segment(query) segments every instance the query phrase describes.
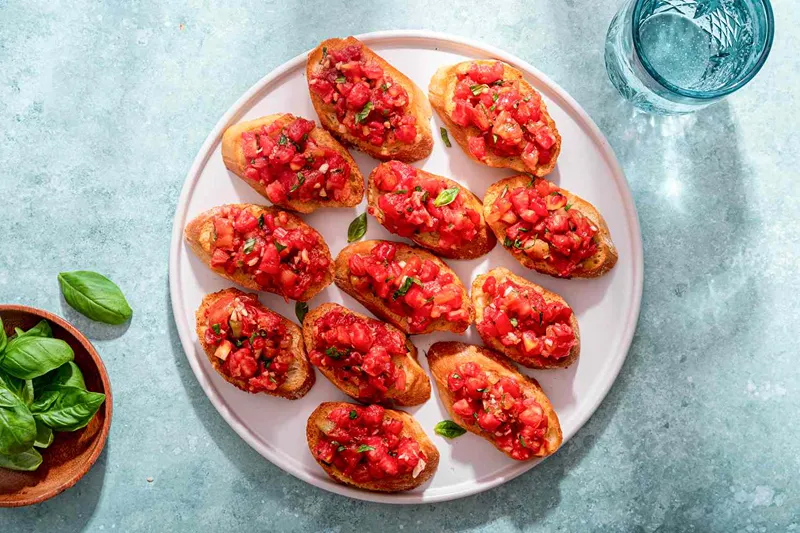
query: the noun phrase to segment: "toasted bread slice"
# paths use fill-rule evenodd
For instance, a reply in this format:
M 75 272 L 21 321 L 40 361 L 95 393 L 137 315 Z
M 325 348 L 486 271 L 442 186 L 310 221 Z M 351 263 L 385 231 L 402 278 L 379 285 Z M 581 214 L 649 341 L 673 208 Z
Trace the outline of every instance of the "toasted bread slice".
M 306 349 L 309 354 L 317 348 L 324 352 L 328 348 L 317 336 L 317 322 L 330 312 L 341 312 L 352 315 L 369 323 L 382 324 L 390 331 L 394 330 L 405 338 L 406 354 L 399 357 L 392 357 L 392 362 L 404 372 L 406 377 L 405 390 L 397 390 L 394 386 L 390 387 L 386 393 L 384 403 L 400 406 L 410 406 L 422 404 L 430 398 L 431 390 L 430 380 L 418 362 L 417 357 L 417 350 L 413 343 L 399 330 L 393 326 L 354 312 L 338 304 L 332 303 L 325 303 L 308 312 L 303 321 L 303 333 Z M 359 396 L 358 385 L 341 380 L 337 377 L 333 368 L 318 367 L 319 371 L 338 388 L 356 400 L 363 401 Z
M 227 381 L 243 391 L 250 392 L 247 380 L 230 376 L 222 371 L 223 360 L 214 355 L 215 347 L 206 342 L 206 332 L 209 326 L 208 321 L 208 311 L 218 302 L 227 298 L 233 299 L 237 298 L 246 299 L 261 310 L 278 317 L 286 328 L 287 334 L 291 338 L 290 351 L 294 357 L 287 373 L 287 379 L 274 391 L 259 391 L 267 394 L 293 400 L 301 398 L 311 389 L 315 382 L 315 374 L 312 367 L 307 359 L 302 337 L 302 330 L 295 324 L 281 315 L 262 305 L 258 300 L 258 296 L 253 293 L 246 293 L 234 288 L 229 288 L 207 295 L 203 300 L 196 313 L 196 331 L 200 343 L 214 369 Z
M 279 202 L 274 205 L 302 213 L 310 213 L 322 207 L 354 207 L 361 202 L 364 192 L 364 178 L 355 162 L 347 150 L 323 128 L 316 127 L 307 135 L 319 146 L 333 150 L 341 156 L 350 168 L 350 175 L 346 187 L 347 193 L 343 201 L 337 201 L 330 197 L 322 197 L 312 200 L 304 200 L 288 198 L 285 202 Z M 235 124 L 227 129 L 223 135 L 221 151 L 225 166 L 265 198 L 269 199 L 265 186 L 261 181 L 248 178 L 245 174 L 249 163 L 244 152 L 242 140 L 242 132 L 261 132 L 262 127 L 279 122 L 285 127 L 299 117 L 286 113 L 266 116 L 256 119 Z
M 440 67 L 431 79 L 428 90 L 431 104 L 447 126 L 452 136 L 470 158 L 489 167 L 508 168 L 521 172 L 530 172 L 541 177 L 552 171 L 556 164 L 561 147 L 561 138 L 553 120 L 547 111 L 546 105 L 541 99 L 540 95 L 524 78 L 522 72 L 503 62 L 503 80 L 508 84 L 518 84 L 521 96 L 533 95 L 535 100 L 540 102 L 541 122 L 546 123 L 556 139 L 551 149 L 551 158 L 547 163 L 537 164 L 535 169 L 527 166 L 520 156 L 505 157 L 497 155 L 488 150 L 485 158 L 479 159 L 473 155 L 468 146 L 468 138 L 480 135 L 480 130 L 472 125 L 464 128 L 451 119 L 455 106 L 453 98 L 458 80 L 458 75 L 466 74 L 471 64 L 493 65 L 498 60 L 471 60 L 447 66 Z
M 591 221 L 597 229 L 594 239 L 598 246 L 597 252 L 582 262 L 569 276 L 577 278 L 593 278 L 601 276 L 611 270 L 618 261 L 618 253 L 612 241 L 609 229 L 603 217 L 593 205 L 569 191 L 558 187 L 558 192 L 567 198 L 567 202 L 571 209 L 577 210 Z M 484 198 L 484 216 L 488 221 L 492 207 L 505 191 L 527 186 L 532 183 L 530 176 L 522 174 L 500 180 L 489 187 Z M 527 268 L 556 277 L 564 277 L 559 275 L 558 271 L 548 260 L 537 260 L 518 250 L 511 248 L 511 252 L 514 258 Z M 506 232 L 510 225 L 500 220 L 489 225 L 499 241 L 505 244 Z
M 378 64 L 394 83 L 402 86 L 408 94 L 408 103 L 404 108 L 416 118 L 417 135 L 413 143 L 408 144 L 396 140 L 379 146 L 372 144 L 367 140 L 356 137 L 338 119 L 333 102 L 327 103 L 313 90 L 309 91 L 312 102 L 322 125 L 343 143 L 353 146 L 374 158 L 381 160 L 395 159 L 407 162 L 418 161 L 430 155 L 433 147 L 433 140 L 430 124 L 432 112 L 424 92 L 410 79 L 357 39 L 351 36 L 344 39 L 336 38 L 325 40 L 308 55 L 306 74 L 307 80 L 311 80 L 324 69 L 329 53 L 351 46 L 362 46 L 362 56 Z
M 338 287 L 358 301 L 377 316 L 407 334 L 423 334 L 438 331 L 450 331 L 456 333 L 462 333 L 467 329 L 474 319 L 474 310 L 466 289 L 457 276 L 447 264 L 432 254 L 419 248 L 400 243 L 392 243 L 397 249 L 394 261 L 405 261 L 412 256 L 416 256 L 421 260 L 429 260 L 436 264 L 442 272 L 449 273 L 453 276 L 453 283 L 460 289 L 462 296 L 462 308 L 469 315 L 467 320 L 455 322 L 448 320 L 443 316 L 434 320 L 422 330 L 412 332 L 409 323 L 409 318 L 394 311 L 388 307 L 383 299 L 376 295 L 373 291 L 356 289 L 353 283 L 354 278 L 350 270 L 349 263 L 351 257 L 356 254 L 369 254 L 374 247 L 385 241 L 372 240 L 354 243 L 344 248 L 337 257 L 335 263 L 335 282 Z
M 470 362 L 477 364 L 483 371 L 498 378 L 509 377 L 516 379 L 523 391 L 523 395 L 534 399 L 542 408 L 548 420 L 547 431 L 544 438 L 544 444 L 530 459 L 552 455 L 561 445 L 563 437 L 558 417 L 549 400 L 536 380 L 519 372 L 499 355 L 489 349 L 457 342 L 436 342 L 426 352 L 430 370 L 439 390 L 441 399 L 454 422 L 465 429 L 482 437 L 489 441 L 501 451 L 513 458 L 509 452 L 498 447 L 494 439 L 494 434 L 484 430 L 476 423 L 468 422 L 452 409 L 455 397 L 448 387 L 448 377 L 454 373 L 459 365 Z
M 248 289 L 275 293 L 285 297 L 278 289 L 263 288 L 255 281 L 254 277 L 239 269 L 232 274 L 228 274 L 224 269 L 211 267 L 211 259 L 214 249 L 215 234 L 214 225 L 214 218 L 221 213 L 226 206 L 218 206 L 199 215 L 188 224 L 185 230 L 185 238 L 193 252 L 215 273 L 239 285 Z M 318 248 L 328 259 L 329 265 L 321 281 L 311 285 L 295 300 L 300 301 L 308 301 L 332 282 L 334 275 L 334 264 L 328 247 L 323 238 L 319 233 L 297 216 L 273 207 L 269 207 L 252 204 L 229 204 L 233 206 L 248 210 L 257 218 L 264 214 L 270 214 L 277 218 L 281 212 L 288 220 L 286 229 L 305 228 L 318 237 Z
M 438 451 L 416 420 L 410 415 L 402 411 L 387 409 L 384 415 L 384 420 L 388 418 L 398 420 L 403 423 L 403 428 L 399 436 L 412 438 L 419 443 L 420 450 L 425 456 L 424 465 L 420 470 L 388 478 L 360 483 L 352 479 L 332 464 L 328 464 L 318 458 L 314 451 L 322 435 L 326 434 L 334 428 L 334 424 L 327 416 L 335 409 L 342 407 L 356 409 L 360 407 L 353 404 L 342 402 L 324 402 L 313 411 L 308 420 L 306 431 L 307 442 L 312 455 L 319 464 L 331 478 L 340 483 L 356 487 L 365 490 L 381 492 L 396 492 L 409 490 L 418 487 L 427 481 L 437 470 L 440 456 Z
M 520 364 L 527 367 L 540 369 L 553 368 L 565 368 L 571 365 L 578 357 L 580 353 L 580 333 L 576 316 L 573 311 L 569 323 L 575 335 L 575 343 L 567 356 L 559 359 L 554 359 L 550 357 L 528 355 L 515 346 L 504 346 L 497 338 L 481 336 L 485 344 Z M 568 306 L 566 301 L 559 295 L 521 277 L 517 276 L 507 269 L 502 267 L 498 267 L 485 274 L 477 276 L 472 285 L 471 297 L 476 313 L 475 324 L 480 324 L 483 320 L 485 308 L 490 304 L 490 296 L 483 292 L 483 286 L 487 278 L 493 276 L 499 283 L 507 279 L 520 286 L 536 292 L 541 295 L 547 303 L 556 301 Z
M 439 256 L 452 259 L 473 259 L 483 256 L 493 249 L 497 240 L 486 224 L 483 213 L 483 204 L 477 196 L 456 181 L 408 166 L 410 170 L 416 173 L 416 178 L 421 181 L 427 178 L 445 181 L 448 188 L 457 188 L 465 206 L 477 212 L 480 216 L 480 222 L 477 235 L 472 240 L 454 248 L 440 244 L 439 232 L 419 232 L 408 238 L 417 244 L 432 251 Z M 381 196 L 386 193 L 379 190 L 375 179 L 381 172 L 392 171 L 391 166 L 394 162 L 379 164 L 371 173 L 368 180 L 367 197 L 370 212 L 378 221 L 382 225 L 392 232 L 392 229 L 387 225 L 385 213 L 380 209 L 378 201 Z

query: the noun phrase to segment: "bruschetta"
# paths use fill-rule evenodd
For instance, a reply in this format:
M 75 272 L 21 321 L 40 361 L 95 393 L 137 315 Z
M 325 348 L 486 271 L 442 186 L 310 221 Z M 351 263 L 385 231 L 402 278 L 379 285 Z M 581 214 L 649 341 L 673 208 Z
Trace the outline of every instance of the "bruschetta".
M 566 368 L 576 360 L 580 352 L 580 335 L 577 319 L 572 309 L 562 297 L 542 287 L 516 275 L 507 269 L 498 267 L 485 274 L 477 276 L 473 283 L 471 296 L 476 313 L 476 327 L 485 344 L 524 366 L 532 368 Z
M 601 276 L 613 268 L 618 258 L 607 224 L 595 207 L 576 195 L 542 178 L 533 179 L 523 174 L 504 179 L 490 186 L 484 198 L 484 217 L 499 241 L 524 267 L 556 277 L 592 278 Z
M 185 229 L 185 238 L 196 255 L 216 273 L 248 289 L 275 293 L 287 299 L 306 301 L 310 299 L 333 281 L 333 261 L 327 244 L 319 233 L 296 216 L 278 209 L 250 204 L 230 204 L 211 209 L 203 213 L 190 222 Z
M 561 137 L 540 95 L 524 78 L 521 72 L 507 64 L 496 60 L 472 60 L 440 68 L 430 81 L 429 90 L 430 102 L 450 131 L 451 135 L 471 159 L 491 167 L 508 168 L 541 176 L 548 174 L 555 166 L 561 147 Z
M 310 362 L 338 388 L 353 398 L 366 403 L 379 403 L 402 406 L 418 405 L 428 400 L 431 393 L 430 381 L 417 360 L 417 350 L 405 334 L 393 326 L 354 312 L 338 304 L 326 303 L 309 312 L 303 320 L 303 335 Z
M 456 182 L 441 176 L 435 175 L 398 161 L 391 161 L 377 166 L 370 175 L 367 194 L 369 212 L 390 232 L 409 239 L 443 257 L 455 259 L 473 259 L 486 254 L 496 245 L 496 239 L 483 218 L 483 206 L 479 198 L 467 189 Z
M 455 342 L 437 342 L 430 347 L 427 353 L 430 370 L 440 392 L 440 397 L 455 423 L 489 441 L 498 449 L 513 459 L 523 461 L 549 456 L 556 452 L 563 440 L 559 419 L 546 395 L 536 380 L 522 374 L 493 351 L 482 347 Z
M 430 123 L 432 112 L 428 101 L 421 89 L 411 80 L 354 37 L 336 38 L 324 41 L 308 55 L 306 72 L 312 103 L 323 126 L 340 140 L 379 160 L 395 159 L 410 162 L 425 158 L 431 153 L 433 145 Z
M 286 113 L 271 115 L 233 125 L 226 130 L 223 136 L 221 150 L 224 163 L 228 169 L 275 205 L 303 213 L 309 213 L 321 207 L 353 207 L 361 202 L 364 192 L 364 179 L 355 162 L 345 148 L 325 130 L 319 127 L 312 121 Z
M 371 491 L 384 492 L 395 492 L 409 490 L 419 486 L 429 479 L 437 469 L 439 461 L 439 453 L 419 424 L 412 416 L 404 412 L 384 408 L 378 405 L 362 406 L 341 402 L 325 402 L 314 410 L 308 420 L 306 432 L 308 446 L 314 458 L 331 478 L 340 483 Z
M 227 381 L 245 392 L 262 393 L 294 400 L 303 397 L 315 383 L 315 374 L 307 359 L 300 328 L 286 318 L 262 305 L 255 294 L 248 294 L 234 288 L 228 288 L 206 296 L 196 313 L 196 331 L 201 345 L 214 369 Z
M 466 289 L 454 272 L 443 261 L 432 254 L 419 248 L 396 242 L 375 240 L 354 243 L 343 249 L 335 260 L 335 284 L 358 301 L 377 316 L 408 334 L 430 333 L 434 331 L 448 331 L 460 333 L 466 330 L 474 319 L 474 310 Z

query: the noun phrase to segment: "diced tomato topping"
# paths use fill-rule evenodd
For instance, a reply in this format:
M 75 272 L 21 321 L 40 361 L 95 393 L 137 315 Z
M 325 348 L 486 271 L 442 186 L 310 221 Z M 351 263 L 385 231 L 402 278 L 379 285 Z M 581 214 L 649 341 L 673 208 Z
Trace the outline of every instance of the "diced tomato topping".
M 420 174 L 414 166 L 396 161 L 390 161 L 377 167 L 373 173 L 375 183 L 380 195 L 377 202 L 377 208 L 383 212 L 384 218 L 383 225 L 391 232 L 413 240 L 421 234 L 438 233 L 438 246 L 454 249 L 475 239 L 481 223 L 481 214 L 467 206 L 465 193 L 460 191 L 451 203 L 436 207 L 436 201 L 441 193 L 452 186 L 447 181 L 436 176 Z
M 451 273 L 442 271 L 436 263 L 428 259 L 422 260 L 413 255 L 402 260 L 395 259 L 397 252 L 397 244 L 386 241 L 382 241 L 365 254 L 353 254 L 349 261 L 351 283 L 357 290 L 371 293 L 380 299 L 388 309 L 408 319 L 409 333 L 417 333 L 422 331 L 438 318 L 445 318 L 467 328 L 469 320 L 466 312 L 456 314 L 463 306 L 462 290 Z
M 485 339 L 498 339 L 504 346 L 517 348 L 523 356 L 559 359 L 566 358 L 577 341 L 570 323 L 572 312 L 571 307 L 559 302 L 548 302 L 535 290 L 521 286 L 510 280 L 489 282 L 494 276 L 490 276 L 482 287 L 487 302 L 482 319 L 476 324 L 481 337 Z
M 410 111 L 408 92 L 388 76 L 377 62 L 366 58 L 360 45 L 352 45 L 340 50 L 336 50 L 324 55 L 320 62 L 314 66 L 309 82 L 309 88 L 327 104 L 333 106 L 338 120 L 351 135 L 377 146 L 382 146 L 396 142 L 410 144 L 415 141 L 417 133 L 416 118 Z
M 382 402 L 390 389 L 401 390 L 405 389 L 404 371 L 395 364 L 392 358 L 404 356 L 408 353 L 405 336 L 396 330 L 389 330 L 383 322 L 354 315 L 339 306 L 333 308 L 315 323 L 314 349 L 309 354 L 310 361 L 316 366 L 332 369 L 339 380 L 351 383 L 358 388 L 359 399 L 371 402 Z
M 460 423 L 470 426 L 476 425 L 502 449 L 518 460 L 526 460 L 538 454 L 544 445 L 548 427 L 548 420 L 542 408 L 532 395 L 521 387 L 516 378 L 505 376 L 499 377 L 482 369 L 474 362 L 458 364 L 455 370 L 448 378 L 448 388 L 452 394 L 454 402 L 452 406 L 452 411 L 462 419 Z M 481 387 L 477 388 L 469 387 L 470 382 Z
M 470 132 L 468 147 L 471 154 L 481 161 L 490 152 L 501 157 L 519 156 L 531 171 L 536 171 L 538 167 L 548 163 L 552 157 L 551 149 L 556 142 L 556 135 L 549 125 L 544 114 L 541 99 L 537 93 L 522 89 L 519 82 L 504 79 L 504 68 L 502 62 L 482 63 L 471 63 L 465 74 L 459 74 L 453 97 L 454 106 L 450 116 L 451 120 L 460 126 L 477 128 L 478 132 Z
M 214 356 L 221 360 L 220 371 L 229 377 L 245 381 L 247 390 L 251 392 L 273 391 L 285 382 L 288 370 L 292 363 L 291 340 L 280 316 L 262 307 L 254 297 L 242 293 L 238 295 L 231 294 L 219 299 L 205 311 L 206 323 L 205 342 L 215 349 Z
M 384 408 L 376 405 L 366 407 L 348 405 L 332 410 L 328 417 L 334 426 L 322 434 L 314 450 L 317 459 L 336 468 L 345 475 L 361 483 L 386 479 L 409 474 L 416 477 L 421 469 L 425 467 L 426 455 L 422 452 L 418 441 L 412 437 L 400 435 L 403 429 L 403 422 L 386 415 Z
M 572 209 L 567 197 L 555 184 L 538 177 L 531 185 L 507 190 L 491 205 L 487 219 L 488 223 L 501 225 L 505 231 L 504 246 L 516 254 L 524 254 L 535 260 L 548 262 L 555 268 L 558 276 L 569 277 L 587 259 L 594 255 L 598 249 L 595 239 L 598 229 L 593 222 L 576 209 Z
M 282 212 L 277 217 L 266 213 L 256 217 L 249 209 L 236 206 L 225 206 L 213 220 L 215 237 L 213 243 L 211 266 L 231 274 L 238 271 L 251 277 L 264 290 L 275 292 L 287 298 L 297 299 L 312 285 L 322 281 L 329 267 L 330 261 L 323 251 L 321 236 L 309 228 L 298 227 L 289 229 L 287 215 Z
M 245 178 L 258 182 L 265 187 L 267 196 L 273 204 L 285 204 L 288 200 L 313 201 L 325 202 L 331 200 L 344 201 L 350 193 L 346 186 L 352 170 L 346 160 L 336 151 L 318 144 L 310 134 L 315 128 L 315 122 L 286 115 L 275 122 L 254 131 L 242 132 L 242 144 L 247 162 Z

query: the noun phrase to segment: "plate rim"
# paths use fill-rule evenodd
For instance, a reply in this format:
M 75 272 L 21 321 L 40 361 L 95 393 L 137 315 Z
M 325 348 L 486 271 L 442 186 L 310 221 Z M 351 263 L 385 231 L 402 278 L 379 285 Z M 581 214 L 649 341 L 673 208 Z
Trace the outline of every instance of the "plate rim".
M 181 294 L 179 262 L 189 198 L 199 179 L 201 173 L 223 133 L 262 91 L 304 63 L 311 50 L 307 50 L 276 67 L 255 83 L 227 109 L 203 142 L 184 180 L 175 210 L 169 253 L 169 291 L 173 318 L 185 356 L 205 395 L 223 419 L 248 445 L 278 468 L 311 485 L 336 494 L 364 501 L 393 504 L 414 504 L 444 502 L 476 494 L 501 485 L 529 471 L 542 461 L 534 462 L 510 475 L 504 476 L 454 492 L 444 493 L 426 497 L 424 493 L 405 493 L 387 494 L 364 491 L 330 481 L 321 483 L 302 469 L 276 461 L 268 450 L 259 449 L 261 442 L 227 406 L 225 402 L 206 377 L 198 359 L 188 355 L 197 349 L 190 333 L 177 317 L 186 315 L 176 296 Z M 359 34 L 354 36 L 368 45 L 396 39 L 416 39 L 429 42 L 440 42 L 478 50 L 529 72 L 563 100 L 585 126 L 611 168 L 630 225 L 633 280 L 631 298 L 631 310 L 627 319 L 620 346 L 624 353 L 610 370 L 610 377 L 585 404 L 591 406 L 578 418 L 573 434 L 565 434 L 564 443 L 582 428 L 599 407 L 616 381 L 629 352 L 639 318 L 643 288 L 643 244 L 638 214 L 630 187 L 624 172 L 606 137 L 581 105 L 559 85 L 528 62 L 508 52 L 477 40 L 440 32 L 421 30 L 387 30 Z

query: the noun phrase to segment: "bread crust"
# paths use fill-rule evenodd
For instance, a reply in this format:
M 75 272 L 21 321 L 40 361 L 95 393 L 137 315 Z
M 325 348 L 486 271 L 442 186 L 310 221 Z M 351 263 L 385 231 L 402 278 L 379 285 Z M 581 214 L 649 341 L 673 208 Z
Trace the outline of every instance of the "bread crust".
M 438 467 L 440 456 L 438 451 L 417 421 L 409 414 L 399 410 L 386 409 L 385 416 L 399 420 L 404 424 L 400 437 L 413 437 L 420 445 L 420 449 L 426 456 L 426 465 L 420 473 L 415 477 L 410 473 L 388 479 L 359 483 L 346 476 L 333 465 L 326 464 L 316 457 L 314 450 L 323 432 L 321 427 L 331 423 L 327 419 L 328 414 L 336 408 L 352 406 L 355 404 L 343 402 L 324 402 L 313 411 L 308 420 L 306 428 L 307 443 L 313 457 L 331 478 L 340 483 L 365 490 L 379 492 L 396 492 L 409 490 L 420 486 L 433 476 Z
M 404 333 L 408 351 L 404 356 L 391 358 L 394 363 L 406 372 L 406 390 L 398 391 L 393 387 L 388 390 L 384 403 L 399 406 L 412 406 L 422 404 L 430 398 L 431 390 L 430 380 L 418 362 L 417 349 Z M 352 311 L 338 304 L 332 303 L 325 303 L 308 312 L 304 319 L 302 329 L 306 349 L 308 353 L 315 349 L 316 343 L 316 322 L 329 312 L 338 309 L 347 314 L 353 315 L 367 321 L 376 322 L 380 321 Z M 344 393 L 359 401 L 358 387 L 350 383 L 344 382 L 337 378 L 333 369 L 317 367 L 319 371 Z M 387 328 L 403 333 L 390 324 L 385 324 Z
M 293 361 L 289 368 L 286 381 L 274 391 L 261 391 L 265 394 L 293 400 L 301 398 L 311 389 L 315 382 L 315 374 L 311 365 L 308 360 L 302 338 L 302 330 L 296 324 L 260 303 L 257 293 L 246 293 L 235 288 L 227 288 L 205 296 L 200 306 L 196 312 L 196 331 L 198 339 L 212 366 L 224 379 L 238 388 L 246 392 L 250 392 L 247 388 L 247 381 L 229 376 L 222 371 L 222 361 L 214 356 L 215 348 L 206 342 L 205 333 L 208 328 L 206 313 L 218 300 L 232 295 L 236 297 L 252 298 L 260 309 L 280 318 L 287 330 L 287 334 L 291 337 L 291 352 L 293 356 Z
M 418 176 L 426 176 L 446 181 L 448 188 L 457 187 L 463 194 L 467 206 L 479 213 L 481 220 L 476 237 L 470 241 L 455 249 L 438 246 L 439 232 L 433 232 L 419 233 L 409 239 L 415 243 L 432 251 L 437 255 L 445 258 L 466 260 L 480 257 L 488 253 L 493 249 L 497 242 L 495 236 L 488 226 L 484 217 L 484 208 L 480 198 L 465 187 L 453 180 L 420 169 L 416 169 Z M 384 212 L 378 207 L 378 200 L 382 193 L 377 189 L 376 176 L 387 163 L 383 163 L 375 168 L 371 173 L 368 179 L 367 196 L 368 204 L 371 208 L 370 212 L 380 224 L 386 227 L 384 223 L 385 219 Z
M 320 68 L 324 47 L 328 51 L 337 50 L 353 45 L 362 45 L 363 55 L 379 64 L 381 68 L 407 91 L 409 100 L 408 111 L 416 117 L 417 136 L 413 145 L 397 142 L 378 147 L 354 136 L 338 121 L 333 105 L 325 103 L 320 96 L 309 89 L 311 100 L 322 125 L 344 144 L 353 146 L 372 157 L 381 160 L 395 159 L 406 162 L 418 161 L 430 155 L 433 147 L 433 140 L 430 124 L 432 113 L 430 105 L 423 91 L 409 78 L 399 71 L 355 37 L 350 36 L 344 39 L 334 38 L 325 40 L 309 53 L 306 68 L 306 77 L 309 81 Z
M 580 353 L 580 333 L 577 318 L 573 312 L 570 318 L 570 325 L 575 333 L 576 343 L 565 358 L 556 359 L 540 356 L 530 356 L 523 353 L 519 348 L 512 346 L 506 347 L 496 338 L 481 337 L 485 344 L 509 358 L 526 367 L 538 369 L 559 368 L 566 368 L 576 361 Z M 508 279 L 520 286 L 528 288 L 543 296 L 544 300 L 548 303 L 555 301 L 568 305 L 561 296 L 515 274 L 503 267 L 498 267 L 485 274 L 477 276 L 472 285 L 471 295 L 476 315 L 475 321 L 476 325 L 483 320 L 485 308 L 489 305 L 489 296 L 482 291 L 483 284 L 489 276 L 494 276 L 498 283 Z
M 519 156 L 507 157 L 498 156 L 487 151 L 486 157 L 481 160 L 473 156 L 468 147 L 468 138 L 481 134 L 476 126 L 463 127 L 452 121 L 451 114 L 456 106 L 453 100 L 458 74 L 465 74 L 472 63 L 477 63 L 483 65 L 490 65 L 496 62 L 502 63 L 504 68 L 503 80 L 519 81 L 521 92 L 526 93 L 534 93 L 541 96 L 525 79 L 521 71 L 503 62 L 496 60 L 471 60 L 439 68 L 430 81 L 428 92 L 431 105 L 447 126 L 451 135 L 467 155 L 476 162 L 495 168 L 508 168 L 521 172 L 532 172 Z M 551 160 L 545 164 L 539 164 L 533 174 L 543 177 L 554 169 L 561 149 L 561 137 L 552 118 L 548 112 L 543 99 L 541 109 L 542 116 L 554 134 L 556 141 L 551 151 Z
M 424 334 L 436 331 L 450 331 L 454 333 L 463 333 L 474 320 L 475 312 L 466 288 L 452 269 L 443 261 L 429 252 L 417 247 L 397 242 L 391 242 L 397 247 L 396 260 L 403 260 L 415 255 L 422 260 L 426 259 L 432 261 L 442 270 L 449 273 L 453 276 L 455 284 L 460 288 L 462 296 L 462 308 L 467 310 L 469 315 L 468 322 L 464 323 L 451 322 L 442 317 L 431 322 L 424 330 L 412 333 L 409 326 L 408 317 L 398 314 L 386 306 L 382 299 L 371 292 L 356 290 L 351 281 L 349 261 L 354 254 L 368 254 L 373 248 L 381 243 L 391 241 L 372 240 L 354 243 L 344 248 L 337 257 L 335 263 L 335 284 L 342 290 L 354 298 L 381 319 L 396 327 L 407 334 Z
M 482 370 L 505 376 L 516 378 L 523 389 L 531 394 L 541 406 L 548 419 L 548 429 L 545 439 L 546 445 L 530 459 L 552 455 L 561 445 L 563 436 L 558 417 L 549 400 L 536 380 L 519 372 L 498 354 L 486 348 L 457 342 L 437 342 L 430 347 L 427 353 L 429 367 L 440 394 L 441 399 L 454 422 L 467 430 L 484 438 L 495 445 L 492 434 L 485 431 L 477 424 L 467 424 L 461 416 L 454 412 L 452 408 L 455 398 L 448 386 L 448 376 L 453 373 L 458 365 L 468 362 L 476 363 Z M 510 456 L 505 450 L 499 450 Z
M 186 226 L 184 234 L 187 242 L 192 250 L 202 262 L 217 274 L 247 289 L 266 292 L 270 292 L 284 296 L 274 289 L 262 289 L 252 277 L 238 270 L 230 275 L 222 269 L 212 268 L 210 264 L 213 251 L 214 229 L 213 219 L 226 207 L 236 207 L 249 210 L 257 218 L 262 214 L 271 214 L 275 217 L 282 211 L 278 208 L 249 204 L 228 204 L 213 208 L 200 214 Z M 327 244 L 318 232 L 299 217 L 289 212 L 285 212 L 288 218 L 287 228 L 292 229 L 300 227 L 310 230 L 319 237 L 319 244 L 329 261 L 329 266 L 322 282 L 310 286 L 296 301 L 308 301 L 330 284 L 333 280 L 334 274 L 334 264 Z
M 618 259 L 618 253 L 612 241 L 609 229 L 605 220 L 596 208 L 584 199 L 565 189 L 559 187 L 558 192 L 566 197 L 571 208 L 579 211 L 590 220 L 598 229 L 596 236 L 599 250 L 592 256 L 583 261 L 568 277 L 577 278 L 595 278 L 603 275 L 614 267 Z M 510 190 L 528 185 L 531 181 L 530 175 L 521 174 L 506 178 L 495 183 L 488 188 L 484 198 L 484 217 L 488 219 L 493 205 L 502 194 L 506 187 Z M 544 260 L 536 260 L 523 253 L 508 252 L 525 267 L 547 275 L 562 278 L 551 264 Z M 501 243 L 505 238 L 508 224 L 500 220 L 489 225 L 497 238 Z
M 316 127 L 309 133 L 309 137 L 319 145 L 333 150 L 343 157 L 350 167 L 351 171 L 349 180 L 347 185 L 349 193 L 345 201 L 339 202 L 332 199 L 325 201 L 314 200 L 308 201 L 303 201 L 296 199 L 289 199 L 274 205 L 302 213 L 310 213 L 322 207 L 354 207 L 362 201 L 364 193 L 364 178 L 349 152 L 332 136 L 324 128 Z M 247 162 L 241 142 L 241 136 L 243 132 L 256 130 L 260 131 L 262 127 L 280 121 L 284 126 L 299 118 L 289 113 L 280 113 L 266 116 L 232 125 L 225 132 L 222 139 L 221 152 L 225 166 L 262 196 L 268 199 L 265 186 L 259 181 L 246 178 Z

